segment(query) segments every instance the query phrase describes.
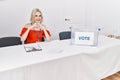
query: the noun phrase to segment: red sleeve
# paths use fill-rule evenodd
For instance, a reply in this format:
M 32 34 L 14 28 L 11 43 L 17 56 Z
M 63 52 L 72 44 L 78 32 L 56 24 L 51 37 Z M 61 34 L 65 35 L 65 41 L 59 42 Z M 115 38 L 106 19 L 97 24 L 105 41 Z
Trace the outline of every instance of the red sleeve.
M 51 36 L 50 31 L 46 30 L 49 36 Z M 43 33 L 44 37 L 46 37 L 45 34 L 44 35 Z
M 47 32 L 49 35 L 50 36 L 51 36 L 50 31 L 47 30 Z
M 27 28 L 23 28 L 20 34 L 21 37 L 25 32 L 26 32 Z

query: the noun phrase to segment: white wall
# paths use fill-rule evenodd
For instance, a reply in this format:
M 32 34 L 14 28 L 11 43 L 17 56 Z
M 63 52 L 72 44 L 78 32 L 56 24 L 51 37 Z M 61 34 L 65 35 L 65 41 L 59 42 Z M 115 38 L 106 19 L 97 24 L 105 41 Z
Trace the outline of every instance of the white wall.
M 20 32 L 22 28 L 25 24 L 31 22 L 29 21 L 32 9 L 36 8 L 40 8 L 43 13 L 44 19 L 44 23 L 50 30 L 52 35 L 52 39 L 58 38 L 58 33 L 62 28 L 60 27 L 64 27 L 63 24 L 63 6 L 60 5 L 64 5 L 63 4 L 62 0 L 51 0 L 53 1 L 49 0 L 3 0 L 1 1 L 0 2 L 0 37 L 9 36 L 19 36 Z
M 103 31 L 102 30 L 103 34 L 113 34 L 117 35 L 118 33 L 120 36 L 120 0 L 87 0 L 86 7 L 87 5 L 86 14 L 86 25 L 89 25 L 98 26 L 102 27 Z
M 70 19 L 72 20 L 68 23 L 75 24 L 82 26 L 84 25 L 85 26 L 90 26 L 90 28 L 94 28 L 99 27 L 102 29 L 101 33 L 105 35 L 112 34 L 116 35 L 120 35 L 120 8 L 119 10 L 120 6 L 120 0 L 71 0 L 67 0 L 68 3 L 66 3 L 67 8 L 66 9 L 66 13 L 65 13 L 68 19 Z
M 42 10 L 44 17 L 44 22 L 46 25 L 50 30 L 52 34 L 52 39 L 58 39 L 58 34 L 60 31 L 68 29 L 68 27 L 66 27 L 66 23 L 76 24 L 80 25 L 95 26 L 102 27 L 104 35 L 105 34 L 120 34 L 120 32 L 119 33 L 116 31 L 120 31 L 120 24 L 119 25 L 120 19 L 120 8 L 119 10 L 120 5 L 120 1 L 118 0 L 0 0 L 0 37 L 9 36 L 19 36 L 21 30 L 24 25 L 25 24 L 29 22 L 30 15 L 33 8 L 39 8 Z M 67 18 L 71 20 L 72 21 L 66 22 L 65 22 L 64 18 Z
M 64 9 L 65 7 L 65 13 L 64 11 L 65 15 L 64 13 L 65 17 L 66 18 L 71 20 L 67 23 L 74 24 L 85 25 L 85 20 L 86 12 L 85 14 L 86 8 L 86 0 L 66 0 L 66 3 Z

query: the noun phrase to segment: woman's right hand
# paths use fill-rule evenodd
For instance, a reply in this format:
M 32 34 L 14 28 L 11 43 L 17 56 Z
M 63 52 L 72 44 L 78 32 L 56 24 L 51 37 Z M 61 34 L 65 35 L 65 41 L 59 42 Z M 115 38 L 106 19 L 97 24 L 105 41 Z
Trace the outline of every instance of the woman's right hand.
M 30 29 L 39 28 L 39 25 L 36 23 L 35 23 L 28 28 Z

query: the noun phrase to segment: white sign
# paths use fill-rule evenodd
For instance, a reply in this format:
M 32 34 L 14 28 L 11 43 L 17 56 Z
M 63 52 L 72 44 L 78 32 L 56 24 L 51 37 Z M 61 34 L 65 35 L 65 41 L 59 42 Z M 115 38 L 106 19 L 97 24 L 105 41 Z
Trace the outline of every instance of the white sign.
M 75 36 L 74 40 L 74 44 L 87 45 L 94 45 L 95 37 L 95 33 L 93 32 L 75 32 L 74 36 Z

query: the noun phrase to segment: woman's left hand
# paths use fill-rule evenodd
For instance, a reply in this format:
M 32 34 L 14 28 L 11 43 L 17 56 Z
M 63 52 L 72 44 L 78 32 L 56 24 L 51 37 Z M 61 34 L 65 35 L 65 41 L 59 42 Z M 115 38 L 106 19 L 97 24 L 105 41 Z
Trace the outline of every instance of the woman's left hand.
M 39 23 L 40 24 L 38 24 L 41 30 L 46 30 L 46 27 L 43 25 Z

